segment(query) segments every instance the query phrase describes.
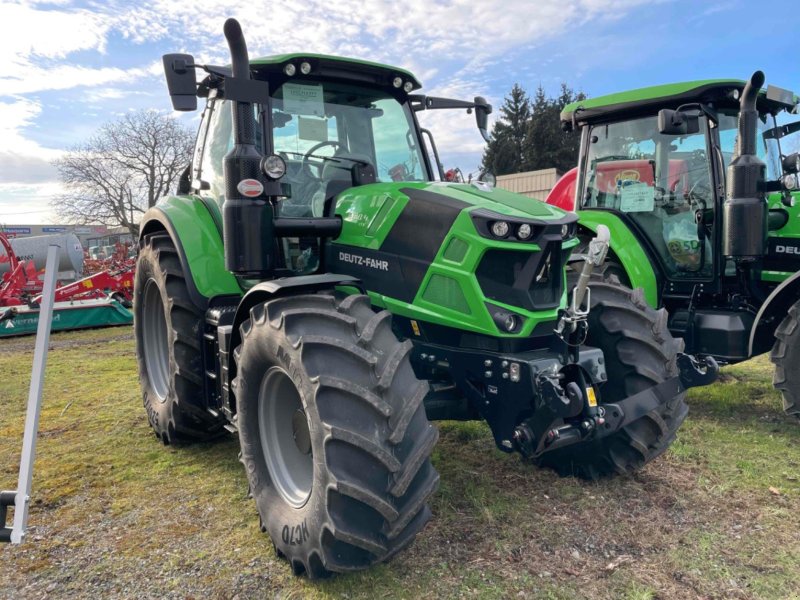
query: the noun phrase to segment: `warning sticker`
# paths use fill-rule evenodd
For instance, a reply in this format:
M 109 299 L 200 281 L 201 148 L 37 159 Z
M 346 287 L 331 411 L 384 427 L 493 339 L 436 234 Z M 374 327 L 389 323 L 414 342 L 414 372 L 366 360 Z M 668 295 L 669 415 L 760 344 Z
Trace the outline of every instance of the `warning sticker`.
M 620 210 L 623 212 L 651 212 L 654 208 L 654 204 L 655 188 L 643 183 L 630 183 L 620 188 Z
M 590 407 L 597 407 L 597 401 L 594 389 L 592 386 L 586 388 L 588 403 Z
M 286 83 L 282 86 L 283 96 L 283 111 L 293 114 L 312 115 L 321 117 L 324 116 L 324 98 L 322 85 Z

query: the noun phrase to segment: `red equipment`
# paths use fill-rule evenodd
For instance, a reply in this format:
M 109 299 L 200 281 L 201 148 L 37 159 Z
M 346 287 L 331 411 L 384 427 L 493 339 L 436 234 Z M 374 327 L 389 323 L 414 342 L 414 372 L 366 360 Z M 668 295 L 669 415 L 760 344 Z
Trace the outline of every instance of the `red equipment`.
M 103 298 L 109 295 L 128 305 L 132 299 L 132 293 L 135 262 L 127 257 L 127 248 L 119 243 L 114 256 L 104 261 L 101 266 L 116 267 L 115 272 L 108 270 L 100 270 L 80 280 L 58 287 L 55 291 L 55 301 L 59 302 Z M 32 261 L 19 261 L 6 235 L 0 231 L 0 244 L 5 250 L 7 259 L 10 263 L 10 270 L 3 274 L 0 290 L 0 307 L 17 306 L 40 303 L 42 288 L 41 273 L 36 270 Z

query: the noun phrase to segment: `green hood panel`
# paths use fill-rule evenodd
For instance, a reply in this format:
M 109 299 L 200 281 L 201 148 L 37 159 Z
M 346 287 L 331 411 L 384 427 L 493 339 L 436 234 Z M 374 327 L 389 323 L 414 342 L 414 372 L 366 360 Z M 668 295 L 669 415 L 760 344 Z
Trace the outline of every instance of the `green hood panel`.
M 467 212 L 484 209 L 512 218 L 546 221 L 558 221 L 568 215 L 565 211 L 537 200 L 497 188 L 482 191 L 473 185 L 436 182 L 399 182 L 371 184 L 348 189 L 337 197 L 336 213 L 343 218 L 343 230 L 336 242 L 374 249 L 378 249 L 409 200 L 403 189 L 417 189 L 440 196 L 444 205 L 463 204 L 463 209 Z
M 575 215 L 530 198 L 499 189 L 480 189 L 473 185 L 432 182 L 399 182 L 366 185 L 349 189 L 337 196 L 336 212 L 343 220 L 342 234 L 328 248 L 328 267 L 335 272 L 346 272 L 361 278 L 375 305 L 406 318 L 495 337 L 528 337 L 538 325 L 555 321 L 566 304 L 566 289 L 563 265 L 569 252 L 578 242 L 577 238 L 562 240 L 562 225 L 575 221 Z M 529 241 L 519 241 L 512 237 L 496 238 L 477 225 L 492 219 L 494 214 L 507 218 L 510 223 L 528 222 L 539 232 Z M 523 320 L 523 326 L 511 333 L 501 331 L 490 313 L 498 307 L 512 312 Z M 537 269 L 551 260 L 556 264 L 553 272 L 534 281 L 533 272 L 522 274 L 522 264 Z M 535 286 L 548 286 L 547 295 L 534 302 L 523 295 Z M 513 281 L 519 292 L 516 297 L 511 287 Z

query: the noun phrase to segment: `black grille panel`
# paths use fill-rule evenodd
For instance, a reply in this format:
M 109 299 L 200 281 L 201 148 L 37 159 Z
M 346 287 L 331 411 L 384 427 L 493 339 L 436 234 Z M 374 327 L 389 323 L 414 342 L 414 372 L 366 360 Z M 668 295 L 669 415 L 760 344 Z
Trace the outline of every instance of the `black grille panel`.
M 510 250 L 488 250 L 484 255 L 478 267 L 476 274 L 482 290 L 487 299 L 491 299 L 505 304 L 530 310 L 554 308 L 558 306 L 563 292 L 563 268 L 570 250 L 562 250 L 560 241 L 552 241 L 544 244 L 541 252 L 529 252 Z

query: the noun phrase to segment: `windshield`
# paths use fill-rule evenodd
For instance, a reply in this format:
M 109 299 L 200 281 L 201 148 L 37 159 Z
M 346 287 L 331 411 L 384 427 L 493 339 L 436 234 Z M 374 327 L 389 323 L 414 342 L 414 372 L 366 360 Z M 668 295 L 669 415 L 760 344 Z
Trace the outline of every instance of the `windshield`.
M 583 199 L 583 207 L 606 208 L 624 213 L 636 224 L 658 254 L 669 275 L 676 278 L 709 276 L 711 272 L 711 252 L 707 239 L 701 244 L 695 219 L 696 210 L 714 207 L 707 149 L 707 120 L 701 115 L 699 133 L 686 135 L 666 135 L 659 132 L 656 115 L 628 121 L 593 126 L 590 131 Z
M 281 203 L 281 214 L 294 217 L 323 216 L 325 201 L 352 185 L 352 167 L 373 167 L 378 182 L 428 180 L 410 107 L 400 103 L 384 91 L 341 83 L 317 83 L 306 80 L 302 83 L 288 82 L 273 92 L 271 101 L 274 151 L 285 159 L 287 166 L 285 181 L 291 185 L 293 195 Z
M 758 142 L 756 146 L 756 151 L 759 158 L 767 164 L 766 176 L 768 180 L 773 181 L 780 179 L 782 173 L 781 166 L 780 151 L 777 139 L 763 139 L 764 131 L 776 126 L 774 117 L 763 113 L 757 121 L 758 133 Z M 719 113 L 719 129 L 720 145 L 726 170 L 729 164 L 733 154 L 738 136 L 738 111 L 732 111 Z

